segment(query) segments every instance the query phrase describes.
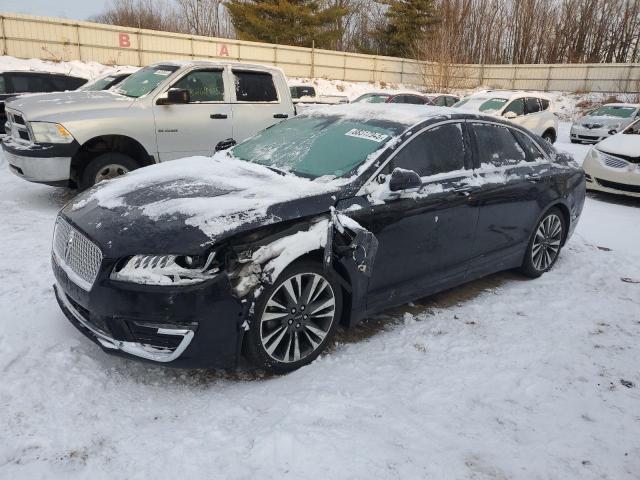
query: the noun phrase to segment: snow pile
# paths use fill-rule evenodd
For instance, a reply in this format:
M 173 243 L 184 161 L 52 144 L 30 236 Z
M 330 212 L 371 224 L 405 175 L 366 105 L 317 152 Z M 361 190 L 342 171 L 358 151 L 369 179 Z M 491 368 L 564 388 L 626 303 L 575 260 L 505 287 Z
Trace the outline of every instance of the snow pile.
M 97 62 L 85 62 L 76 60 L 56 62 L 37 59 L 21 59 L 9 56 L 0 56 L 0 72 L 7 71 L 31 71 L 60 73 L 89 79 L 89 81 L 105 74 L 124 71 L 129 72 L 135 71 L 139 67 L 129 66 L 109 66 L 101 64 Z

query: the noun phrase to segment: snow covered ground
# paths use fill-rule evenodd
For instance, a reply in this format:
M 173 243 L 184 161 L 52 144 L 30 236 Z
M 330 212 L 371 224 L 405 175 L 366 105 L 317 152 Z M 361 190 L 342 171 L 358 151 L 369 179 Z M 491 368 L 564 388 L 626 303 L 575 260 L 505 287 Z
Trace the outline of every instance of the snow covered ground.
M 55 212 L 74 196 L 69 190 L 30 184 L 12 176 L 3 163 L 0 172 L 0 479 L 79 478 L 104 479 L 192 478 L 231 479 L 259 478 L 346 479 L 639 479 L 640 473 L 640 284 L 623 282 L 622 277 L 640 281 L 640 201 L 600 195 L 588 197 L 577 232 L 567 245 L 553 271 L 534 281 L 507 271 L 374 317 L 353 331 L 342 332 L 332 350 L 311 365 L 286 377 L 265 377 L 245 369 L 236 372 L 178 371 L 108 356 L 74 329 L 60 312 L 52 294 L 49 250 Z M 581 162 L 589 147 L 568 144 L 568 124 L 563 124 L 558 148 L 570 151 Z

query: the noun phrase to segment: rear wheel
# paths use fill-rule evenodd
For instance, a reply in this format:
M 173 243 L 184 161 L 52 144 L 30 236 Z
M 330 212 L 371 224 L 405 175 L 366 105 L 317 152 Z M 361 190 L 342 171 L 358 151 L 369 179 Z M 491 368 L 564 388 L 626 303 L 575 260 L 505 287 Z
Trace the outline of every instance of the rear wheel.
M 545 272 L 550 270 L 556 262 L 560 252 L 565 232 L 565 222 L 562 213 L 556 208 L 552 208 L 546 213 L 538 223 L 530 241 L 520 270 L 526 275 L 533 278 L 537 278 Z
M 114 152 L 102 154 L 94 158 L 84 169 L 80 177 L 79 188 L 83 190 L 87 189 L 99 182 L 104 180 L 108 180 L 125 174 L 139 167 L 138 163 L 133 158 L 121 153 Z
M 247 356 L 254 365 L 274 373 L 286 373 L 312 362 L 326 347 L 334 335 L 340 321 L 342 305 L 342 294 L 340 285 L 320 264 L 308 261 L 302 261 L 287 268 L 274 283 L 262 292 L 255 306 L 255 312 L 245 343 Z
M 548 130 L 543 133 L 542 138 L 551 144 L 555 143 L 556 139 L 556 135 L 554 131 L 552 130 Z

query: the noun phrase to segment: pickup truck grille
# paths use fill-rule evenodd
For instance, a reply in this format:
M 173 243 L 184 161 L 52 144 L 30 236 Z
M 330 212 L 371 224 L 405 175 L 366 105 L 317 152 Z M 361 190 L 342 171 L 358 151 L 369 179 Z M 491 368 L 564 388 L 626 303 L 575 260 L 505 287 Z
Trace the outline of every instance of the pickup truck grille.
M 53 243 L 52 247 L 55 261 L 67 274 L 71 280 L 84 290 L 89 291 L 93 285 L 98 274 L 100 266 L 102 262 L 103 256 L 99 248 L 92 242 L 59 216 L 55 225 Z
M 32 142 L 27 124 L 24 118 L 20 113 L 10 110 L 6 110 L 7 121 L 5 125 L 6 134 L 18 141 L 25 142 Z

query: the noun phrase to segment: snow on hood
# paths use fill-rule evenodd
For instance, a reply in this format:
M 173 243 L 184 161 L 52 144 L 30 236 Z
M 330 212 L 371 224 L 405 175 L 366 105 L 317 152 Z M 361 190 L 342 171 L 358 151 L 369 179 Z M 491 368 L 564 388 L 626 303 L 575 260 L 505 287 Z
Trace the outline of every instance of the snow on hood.
M 97 208 L 117 212 L 122 216 L 143 217 L 146 222 L 159 222 L 181 218 L 184 224 L 199 229 L 208 239 L 217 240 L 226 233 L 236 231 L 241 225 L 274 223 L 282 219 L 269 208 L 290 201 L 336 192 L 337 188 L 330 183 L 320 183 L 292 175 L 281 175 L 263 166 L 235 159 L 226 152 L 219 152 L 213 157 L 194 157 L 172 161 L 133 171 L 123 177 L 99 184 L 70 203 L 65 212 L 71 213 L 85 209 Z
M 632 117 L 628 118 L 624 118 L 613 116 L 588 116 L 588 115 L 580 118 L 577 123 L 583 124 L 592 124 L 615 125 L 621 124 L 625 125 L 633 121 L 635 119 Z
M 640 135 L 632 134 L 620 133 L 613 135 L 598 143 L 596 148 L 607 153 L 620 155 L 637 158 L 640 157 Z
M 96 111 L 95 110 L 118 108 L 127 108 L 135 100 L 109 91 L 72 91 L 70 92 L 33 94 L 22 95 L 7 101 L 7 107 L 20 111 L 28 121 L 45 120 L 64 121 L 64 112 Z

